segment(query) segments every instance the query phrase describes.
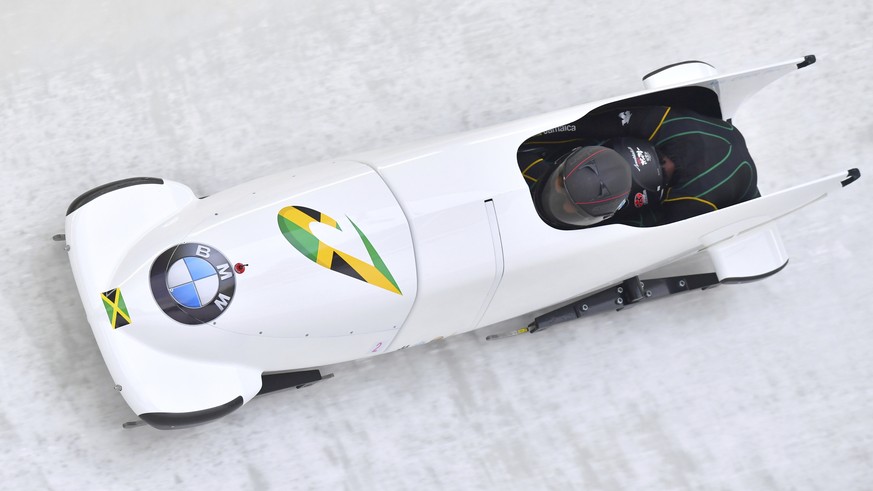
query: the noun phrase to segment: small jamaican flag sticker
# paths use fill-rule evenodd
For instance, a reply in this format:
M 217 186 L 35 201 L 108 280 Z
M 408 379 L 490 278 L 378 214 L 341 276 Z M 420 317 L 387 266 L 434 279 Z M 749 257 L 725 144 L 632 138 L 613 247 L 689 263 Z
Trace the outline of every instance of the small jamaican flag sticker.
M 109 318 L 111 326 L 114 329 L 131 324 L 131 320 L 121 293 L 120 289 L 116 288 L 102 293 L 101 298 Z

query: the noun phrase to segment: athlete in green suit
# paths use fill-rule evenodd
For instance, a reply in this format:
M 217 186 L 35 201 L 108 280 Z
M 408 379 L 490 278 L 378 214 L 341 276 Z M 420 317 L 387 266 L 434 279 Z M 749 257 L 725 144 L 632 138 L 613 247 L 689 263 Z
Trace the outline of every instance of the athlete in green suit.
M 626 202 L 613 217 L 601 224 L 620 223 L 638 226 L 651 226 L 673 222 L 729 206 L 758 197 L 756 169 L 741 133 L 730 123 L 678 107 L 647 106 L 615 108 L 587 115 L 577 122 L 556 128 L 530 138 L 519 148 L 518 161 L 523 175 L 535 196 L 562 158 L 574 149 L 583 146 L 608 144 L 618 137 L 631 137 L 651 143 L 657 151 L 662 170 L 663 186 L 659 193 L 632 191 Z

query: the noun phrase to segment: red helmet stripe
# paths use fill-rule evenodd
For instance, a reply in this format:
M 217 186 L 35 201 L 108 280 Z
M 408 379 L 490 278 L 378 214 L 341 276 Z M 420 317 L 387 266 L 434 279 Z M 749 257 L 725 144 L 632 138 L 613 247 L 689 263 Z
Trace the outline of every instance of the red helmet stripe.
M 587 162 L 600 153 L 604 152 L 604 151 L 608 150 L 607 148 L 603 148 L 595 152 L 582 161 L 580 162 L 568 173 L 566 177 L 569 178 L 572 173 L 576 171 L 580 166 Z

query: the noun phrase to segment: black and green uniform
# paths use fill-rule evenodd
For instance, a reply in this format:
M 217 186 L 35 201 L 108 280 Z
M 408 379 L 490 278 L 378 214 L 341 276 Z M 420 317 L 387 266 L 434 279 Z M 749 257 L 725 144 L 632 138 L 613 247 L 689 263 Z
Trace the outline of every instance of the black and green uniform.
M 554 129 L 532 137 L 519 148 L 518 159 L 520 168 L 532 191 L 544 183 L 560 158 L 576 147 L 599 144 L 611 138 L 623 136 L 643 139 L 652 142 L 660 155 L 669 157 L 675 164 L 676 169 L 662 196 L 644 200 L 629 196 L 629 202 L 614 217 L 603 224 L 622 223 L 639 226 L 648 226 L 673 222 L 729 206 L 758 197 L 756 168 L 740 132 L 730 123 L 714 118 L 704 116 L 680 107 L 647 106 L 615 108 L 587 115 L 577 122 Z

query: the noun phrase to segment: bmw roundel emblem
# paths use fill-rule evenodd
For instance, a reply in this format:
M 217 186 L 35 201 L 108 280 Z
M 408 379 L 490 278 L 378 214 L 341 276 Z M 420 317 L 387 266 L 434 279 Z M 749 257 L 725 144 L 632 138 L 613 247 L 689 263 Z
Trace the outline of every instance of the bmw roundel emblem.
M 174 320 L 191 325 L 207 323 L 213 321 L 225 311 L 232 300 L 235 288 L 235 276 L 229 261 L 215 248 L 200 243 L 186 243 L 168 249 L 158 256 L 150 269 L 150 280 L 153 296 L 162 310 Z

